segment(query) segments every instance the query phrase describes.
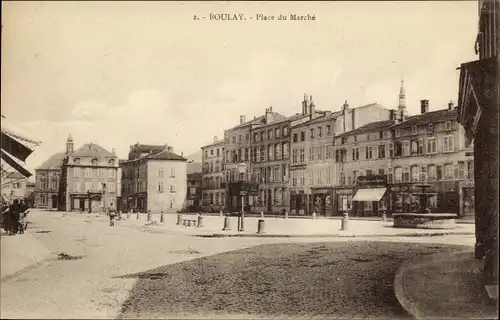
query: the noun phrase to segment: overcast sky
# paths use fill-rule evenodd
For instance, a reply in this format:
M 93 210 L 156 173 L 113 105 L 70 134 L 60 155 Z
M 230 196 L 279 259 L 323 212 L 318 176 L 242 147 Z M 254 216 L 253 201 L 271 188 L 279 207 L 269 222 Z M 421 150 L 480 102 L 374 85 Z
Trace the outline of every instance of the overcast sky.
M 473 49 L 477 30 L 477 1 L 367 2 L 265 2 L 243 3 L 214 2 L 210 3 L 184 2 L 17 2 L 2 2 L 2 113 L 43 143 L 28 160 L 28 168 L 35 168 L 53 153 L 64 150 L 66 137 L 71 133 L 77 146 L 91 141 L 109 149 L 116 148 L 118 156 L 125 158 L 131 144 L 138 142 L 146 144 L 171 144 L 178 153 L 191 154 L 212 140 L 215 135 L 221 136 L 224 129 L 237 124 L 242 113 L 249 118 L 261 115 L 268 106 L 287 116 L 299 112 L 304 93 L 311 94 L 318 109 L 336 111 L 347 100 L 351 106 L 377 102 L 388 108 L 397 107 L 400 82 L 404 78 L 409 113 L 418 113 L 420 99 L 430 99 L 430 110 L 445 108 L 450 100 L 456 101 L 458 93 L 458 67 L 460 63 L 476 59 Z M 268 15 L 315 14 L 316 21 L 254 21 L 257 13 Z M 246 14 L 247 21 L 225 21 L 193 20 L 193 15 L 207 16 L 211 13 Z

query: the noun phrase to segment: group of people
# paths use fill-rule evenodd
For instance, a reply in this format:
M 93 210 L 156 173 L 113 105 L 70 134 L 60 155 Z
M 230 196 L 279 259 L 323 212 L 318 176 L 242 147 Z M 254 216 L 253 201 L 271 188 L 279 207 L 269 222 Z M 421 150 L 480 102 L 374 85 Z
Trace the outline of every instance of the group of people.
M 11 204 L 6 203 L 2 204 L 2 209 L 1 224 L 2 228 L 6 231 L 7 235 L 23 234 L 27 226 L 27 218 L 29 206 L 25 202 L 24 200 L 15 199 Z

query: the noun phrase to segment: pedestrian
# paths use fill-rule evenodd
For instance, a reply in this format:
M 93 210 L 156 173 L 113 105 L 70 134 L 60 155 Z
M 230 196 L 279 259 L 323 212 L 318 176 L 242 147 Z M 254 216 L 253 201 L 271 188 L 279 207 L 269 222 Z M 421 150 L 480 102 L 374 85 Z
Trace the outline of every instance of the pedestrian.
M 113 209 L 115 208 L 111 208 L 109 211 L 110 225 L 110 226 L 114 226 L 114 221 L 116 213 L 117 212 Z
M 20 212 L 19 216 L 18 225 L 18 229 L 20 234 L 24 234 L 25 227 L 26 223 L 26 217 L 27 213 L 25 212 Z

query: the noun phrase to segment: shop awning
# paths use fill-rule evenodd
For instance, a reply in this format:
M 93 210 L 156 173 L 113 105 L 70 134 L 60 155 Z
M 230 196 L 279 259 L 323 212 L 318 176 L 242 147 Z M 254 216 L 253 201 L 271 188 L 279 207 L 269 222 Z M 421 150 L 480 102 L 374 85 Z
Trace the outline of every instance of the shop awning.
M 352 200 L 353 201 L 380 201 L 384 195 L 386 191 L 386 188 L 369 188 L 367 189 L 358 189 L 358 190 Z

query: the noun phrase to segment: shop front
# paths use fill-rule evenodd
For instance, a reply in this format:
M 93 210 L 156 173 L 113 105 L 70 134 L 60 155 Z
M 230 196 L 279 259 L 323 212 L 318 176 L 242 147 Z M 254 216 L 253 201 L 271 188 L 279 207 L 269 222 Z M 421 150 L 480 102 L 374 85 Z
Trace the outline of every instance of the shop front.
M 387 198 L 386 193 L 388 185 L 387 184 L 387 175 L 372 175 L 370 176 L 358 176 L 356 192 L 352 200 L 353 205 L 351 212 L 351 216 L 368 217 L 380 216 L 385 213 L 388 213 L 387 206 Z
M 474 207 L 475 197 L 474 180 L 469 179 L 459 182 L 459 206 L 460 210 L 459 217 L 474 217 L 475 213 L 475 205 Z
M 301 189 L 293 189 L 291 190 L 290 191 L 290 215 L 301 216 L 308 215 L 309 213 L 309 206 L 308 208 L 309 200 L 309 196 L 307 192 L 307 190 Z
M 311 188 L 311 201 L 310 205 L 312 209 L 317 215 L 322 216 L 333 216 L 333 188 Z
M 345 212 L 350 212 L 352 205 L 352 200 L 356 192 L 355 186 L 351 187 L 335 188 L 333 190 L 335 202 L 334 200 L 334 207 L 333 216 L 341 216 Z

